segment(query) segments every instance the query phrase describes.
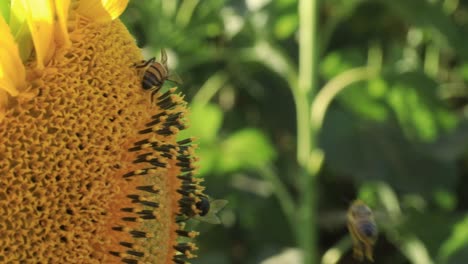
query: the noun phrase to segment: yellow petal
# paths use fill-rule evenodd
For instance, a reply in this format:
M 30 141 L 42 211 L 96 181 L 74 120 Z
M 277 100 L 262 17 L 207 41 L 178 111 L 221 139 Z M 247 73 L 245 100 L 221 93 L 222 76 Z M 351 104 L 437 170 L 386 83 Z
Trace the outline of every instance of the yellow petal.
M 56 26 L 56 31 L 55 38 L 56 36 L 56 41 L 60 46 L 64 45 L 65 47 L 69 47 L 71 44 L 68 33 L 67 24 L 68 17 L 70 4 L 70 0 L 56 0 L 55 3 L 55 8 L 58 21 L 57 20 L 58 24 Z
M 0 90 L 6 92 L 12 96 L 16 96 L 26 85 L 25 78 L 25 69 L 20 57 L 18 47 L 10 31 L 9 27 L 6 23 L 2 16 L 0 16 L 0 36 L 2 36 L 0 39 Z M 0 98 L 0 105 L 5 103 L 4 99 Z M 1 92 L 0 97 L 5 97 L 7 94 Z
M 112 20 L 120 16 L 123 12 L 128 4 L 128 0 L 81 0 L 77 12 L 86 17 L 98 22 L 103 22 Z
M 44 64 L 49 60 L 55 50 L 54 39 L 54 5 L 52 0 L 21 0 L 26 16 L 27 23 L 32 36 L 36 54 L 37 66 L 40 69 L 44 68 Z

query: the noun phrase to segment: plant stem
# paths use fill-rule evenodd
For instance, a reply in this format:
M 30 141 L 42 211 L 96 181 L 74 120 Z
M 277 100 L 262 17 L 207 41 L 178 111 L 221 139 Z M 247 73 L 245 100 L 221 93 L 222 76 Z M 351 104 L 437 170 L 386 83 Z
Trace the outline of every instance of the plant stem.
M 340 74 L 331 80 L 326 84 L 322 88 L 314 100 L 310 111 L 311 115 L 311 119 L 313 127 L 317 130 L 321 129 L 326 112 L 331 102 L 336 96 L 340 92 L 351 84 L 360 81 L 366 80 L 377 75 L 377 70 L 373 70 L 366 66 L 363 67 L 355 68 L 346 71 Z
M 204 105 L 208 104 L 213 97 L 222 87 L 226 82 L 228 78 L 226 74 L 223 70 L 220 71 L 212 75 L 202 86 L 194 97 L 192 101 L 200 105 Z
M 312 100 L 315 95 L 317 70 L 317 41 L 316 36 L 318 0 L 299 0 L 299 66 L 298 87 L 292 87 L 296 106 L 297 124 L 297 157 L 300 168 L 299 177 L 299 190 L 300 194 L 297 219 L 296 232 L 298 243 L 302 250 L 304 255 L 304 263 L 308 264 L 317 263 L 318 257 L 316 237 L 316 209 L 317 205 L 316 196 L 316 177 L 319 167 L 311 165 L 318 163 L 312 160 L 316 151 L 316 132 L 312 128 L 309 111 Z

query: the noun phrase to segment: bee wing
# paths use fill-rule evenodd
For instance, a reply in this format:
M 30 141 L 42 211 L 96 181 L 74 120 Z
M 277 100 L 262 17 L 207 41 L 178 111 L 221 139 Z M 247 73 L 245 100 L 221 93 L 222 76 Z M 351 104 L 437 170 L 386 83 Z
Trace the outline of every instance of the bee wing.
M 171 72 L 167 79 L 168 80 L 175 83 L 181 85 L 179 84 L 183 84 L 183 82 L 179 75 L 177 73 Z
M 219 217 L 213 213 L 211 212 L 210 212 L 204 216 L 195 216 L 194 219 L 211 224 L 221 224 L 221 221 Z
M 167 68 L 167 56 L 166 52 L 164 48 L 162 48 L 161 51 L 161 56 L 160 60 L 162 65 Z
M 217 213 L 226 206 L 228 202 L 227 200 L 218 199 L 216 200 L 210 201 L 210 211 L 212 214 L 216 214 Z
M 347 221 L 347 218 L 346 211 L 341 210 L 337 210 L 335 211 L 323 212 L 319 214 L 319 218 L 318 221 L 319 225 L 329 230 L 335 230 L 342 227 L 346 225 Z
M 210 201 L 210 208 L 207 214 L 203 216 L 195 216 L 194 219 L 204 222 L 212 224 L 221 224 L 221 220 L 220 219 L 217 215 L 218 212 L 227 205 L 228 201 L 226 200 L 216 199 L 218 200 L 214 200 Z

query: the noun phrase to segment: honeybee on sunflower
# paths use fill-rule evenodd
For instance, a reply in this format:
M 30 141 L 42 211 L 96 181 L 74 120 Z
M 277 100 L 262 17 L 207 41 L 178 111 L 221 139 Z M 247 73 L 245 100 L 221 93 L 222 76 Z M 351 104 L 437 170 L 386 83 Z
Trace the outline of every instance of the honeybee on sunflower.
M 153 57 L 148 60 L 143 60 L 137 63 L 134 63 L 132 66 L 138 69 L 144 69 L 142 75 L 142 89 L 151 91 L 151 100 L 153 100 L 154 95 L 159 91 L 167 80 L 171 81 L 177 84 L 182 84 L 182 80 L 176 75 L 171 75 L 167 63 L 168 59 L 165 49 L 161 49 L 160 61 L 156 61 L 156 57 Z

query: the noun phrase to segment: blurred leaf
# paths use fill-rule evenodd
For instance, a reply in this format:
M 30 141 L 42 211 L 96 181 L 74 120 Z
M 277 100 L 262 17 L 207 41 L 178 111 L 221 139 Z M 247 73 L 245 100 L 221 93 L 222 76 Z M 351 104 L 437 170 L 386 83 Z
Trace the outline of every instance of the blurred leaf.
M 355 83 L 345 88 L 338 96 L 338 100 L 343 103 L 357 113 L 361 114 L 363 117 L 378 121 L 385 121 L 389 115 L 388 107 L 383 100 L 388 88 L 387 82 L 380 78 L 375 78 L 366 82 L 361 82 Z M 334 52 L 327 56 L 321 66 L 321 72 L 327 79 L 331 79 L 344 71 L 366 64 L 365 58 L 357 49 L 349 49 L 336 52 Z
M 348 87 L 339 95 L 338 100 L 363 117 L 380 122 L 386 121 L 390 115 L 390 110 L 384 101 L 383 97 L 388 89 L 387 83 L 382 79 L 376 78 L 365 82 L 359 82 Z
M 200 159 L 197 164 L 199 167 L 197 174 L 201 176 L 207 175 L 209 173 L 215 170 L 216 166 L 217 166 L 219 154 L 219 150 L 211 145 L 204 145 L 202 144 L 197 150 L 196 148 L 196 153 L 197 155 Z
M 190 121 L 190 125 L 188 129 L 182 130 L 178 137 L 180 139 L 194 137 L 198 140 L 195 143 L 201 146 L 195 151 L 200 158 L 198 163 L 199 167 L 198 174 L 204 175 L 211 171 L 215 168 L 218 161 L 219 151 L 220 151 L 216 144 L 217 144 L 218 132 L 222 123 L 223 117 L 223 113 L 217 105 L 209 104 L 193 104 L 190 108 L 190 113 L 189 117 Z
M 328 114 L 320 138 L 321 145 L 325 152 L 328 164 L 331 170 L 359 181 L 382 180 L 390 184 L 393 188 L 402 192 L 416 192 L 428 196 L 438 189 L 442 188 L 453 190 L 456 178 L 456 165 L 454 161 L 441 161 L 427 154 L 419 151 L 419 145 L 413 144 L 405 138 L 397 128 L 388 124 L 380 124 L 359 119 L 350 113 L 336 110 L 331 110 Z
M 434 199 L 438 206 L 442 209 L 443 209 L 447 211 L 451 211 L 455 209 L 457 203 L 455 194 L 452 192 L 444 190 L 440 189 L 442 190 L 437 190 L 434 194 Z
M 468 57 L 468 50 L 466 46 L 467 41 L 465 32 L 459 27 L 454 22 L 444 11 L 443 5 L 445 1 L 438 1 L 416 0 L 409 1 L 403 0 L 381 0 L 403 17 L 409 24 L 425 28 L 435 29 L 439 34 L 445 38 L 452 48 L 455 48 L 461 56 L 462 55 L 466 60 Z
M 290 36 L 297 30 L 298 24 L 298 17 L 296 13 L 292 13 L 292 14 L 280 16 L 275 22 L 275 26 L 274 28 L 276 37 L 280 39 L 284 39 Z
M 457 118 L 455 114 L 448 111 L 443 102 L 438 98 L 437 91 L 438 84 L 423 74 L 418 72 L 411 72 L 409 73 L 395 75 L 388 78 L 390 89 L 388 95 L 388 100 L 394 111 L 401 127 L 408 137 L 427 142 L 434 141 L 439 135 L 454 129 L 457 123 Z
M 278 8 L 286 8 L 291 7 L 296 8 L 298 0 L 275 0 L 274 3 Z
M 366 57 L 363 55 L 361 50 L 355 49 L 346 49 L 338 51 L 332 52 L 324 58 L 320 65 L 320 72 L 325 79 L 330 79 L 342 72 L 349 69 L 356 67 L 365 65 L 366 61 Z
M 300 249 L 296 248 L 287 248 L 289 249 L 285 249 L 281 252 L 269 257 L 266 259 L 262 260 L 260 264 L 268 264 L 289 263 L 303 263 L 303 255 Z
M 216 140 L 218 131 L 222 123 L 223 117 L 223 113 L 220 108 L 216 105 L 213 104 L 201 105 L 194 104 L 190 106 L 190 125 L 189 129 L 182 132 L 184 133 L 182 137 L 193 136 L 198 137 L 201 142 L 213 142 Z
M 465 246 L 460 248 L 451 255 L 445 262 L 441 262 L 441 263 L 448 264 L 456 264 L 465 263 L 468 258 L 468 248 L 465 244 Z
M 421 240 L 416 237 L 412 236 L 407 236 L 403 241 L 399 241 L 395 244 L 407 258 L 411 263 L 416 264 L 432 264 L 434 263 L 430 255 L 430 254 L 425 245 Z
M 441 136 L 439 139 L 432 143 L 422 146 L 421 150 L 426 153 L 428 153 L 436 158 L 440 160 L 450 161 L 454 161 L 459 158 L 466 150 L 468 146 L 468 120 L 461 120 L 459 126 L 450 133 Z
M 460 70 L 459 68 L 460 73 L 465 81 L 467 81 L 468 79 L 468 63 L 463 63 L 460 68 Z
M 386 121 L 393 115 L 407 138 L 412 140 L 424 142 L 433 142 L 441 136 L 454 130 L 458 123 L 458 118 L 456 114 L 449 111 L 437 94 L 437 90 L 438 84 L 422 73 L 416 72 L 408 72 L 410 73 L 388 75 L 383 78 L 377 78 L 370 80 L 366 83 L 357 83 L 348 87 L 338 96 L 338 100 L 364 118 L 381 122 Z
M 450 236 L 452 225 L 458 221 L 460 217 L 455 215 L 442 212 L 427 211 L 429 212 L 406 211 L 404 216 L 404 220 L 402 224 L 396 228 L 399 234 L 400 239 L 404 240 L 406 235 L 412 234 L 422 240 L 433 258 L 437 257 L 438 252 L 444 240 Z
M 328 2 L 332 3 L 335 6 L 340 10 L 351 10 L 357 5 L 362 2 L 364 1 L 362 0 L 329 0 Z
M 249 11 L 253 12 L 257 12 L 266 6 L 270 4 L 271 0 L 245 0 L 246 4 L 247 7 Z
M 230 172 L 241 169 L 253 168 L 262 166 L 272 161 L 276 156 L 275 150 L 264 134 L 260 131 L 256 129 L 243 129 L 232 134 L 224 141 L 222 143 L 219 169 L 223 172 Z
M 468 256 L 468 216 L 466 216 L 453 226 L 452 234 L 450 236 L 442 245 L 440 248 L 439 253 L 441 260 L 445 263 L 464 263 Z M 442 225 L 449 228 L 453 225 L 447 222 Z

